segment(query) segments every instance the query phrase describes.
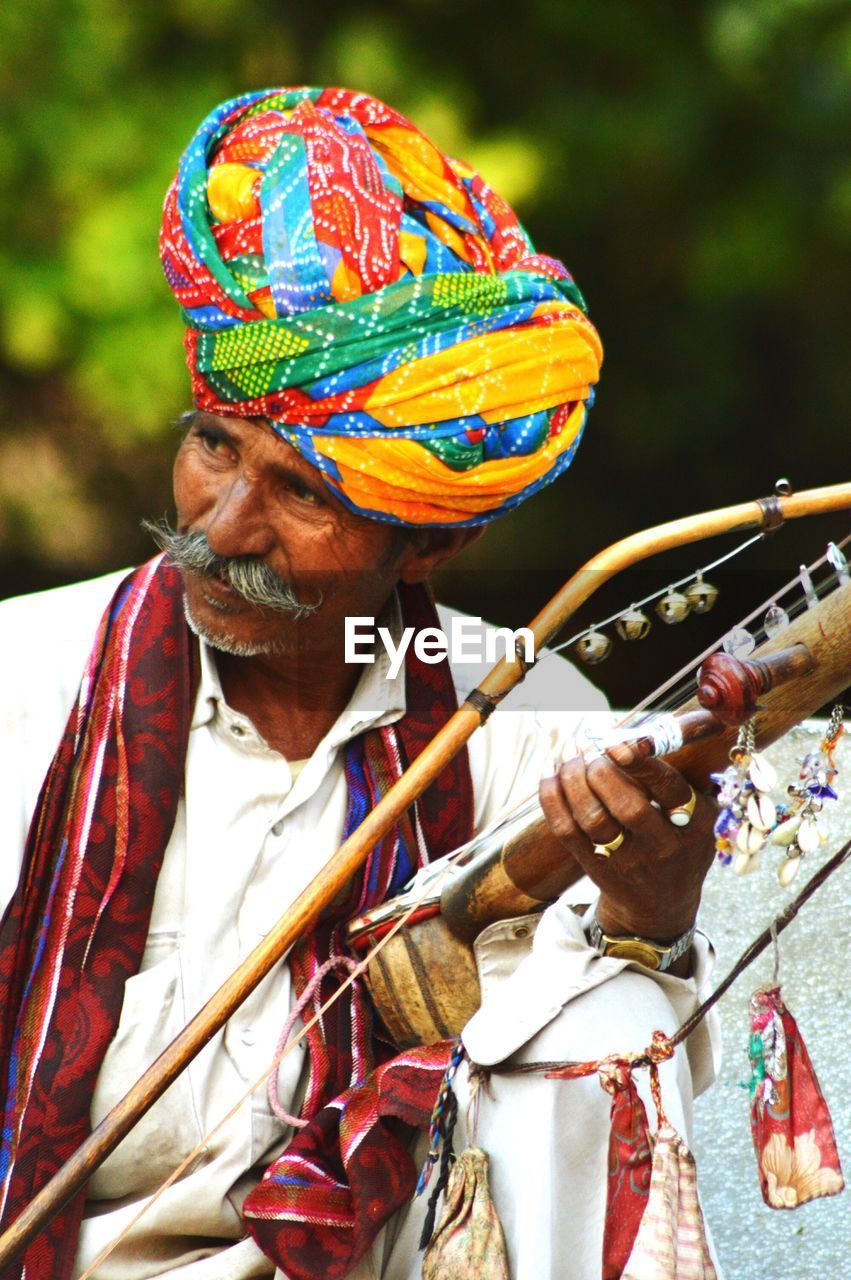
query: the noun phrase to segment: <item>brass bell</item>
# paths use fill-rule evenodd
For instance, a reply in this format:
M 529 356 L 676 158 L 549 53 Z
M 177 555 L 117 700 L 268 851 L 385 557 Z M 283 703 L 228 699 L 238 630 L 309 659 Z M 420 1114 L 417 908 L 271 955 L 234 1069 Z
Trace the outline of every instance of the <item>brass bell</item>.
M 715 604 L 719 593 L 717 588 L 703 580 L 702 572 L 698 571 L 694 582 L 688 586 L 685 592 L 685 596 L 693 612 L 697 614 L 704 614 L 709 612 Z
M 620 638 L 626 641 L 635 641 L 645 638 L 651 628 L 651 623 L 648 616 L 634 606 L 624 612 L 615 622 L 615 629 Z
M 596 631 L 593 627 L 580 637 L 575 646 L 575 650 L 580 658 L 588 664 L 596 664 L 606 659 L 612 649 L 612 641 L 605 635 Z
M 668 591 L 656 604 L 656 612 L 665 623 L 671 625 L 681 622 L 686 618 L 690 611 L 690 603 L 686 596 L 670 587 Z

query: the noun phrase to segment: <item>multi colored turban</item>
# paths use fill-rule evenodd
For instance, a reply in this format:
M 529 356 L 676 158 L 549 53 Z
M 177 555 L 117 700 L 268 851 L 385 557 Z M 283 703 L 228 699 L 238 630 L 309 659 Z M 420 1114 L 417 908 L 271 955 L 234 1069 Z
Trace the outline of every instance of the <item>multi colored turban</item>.
M 567 468 L 578 444 L 601 362 L 601 346 L 579 291 L 561 262 L 536 253 L 512 210 L 471 167 L 442 154 L 411 122 L 371 96 L 340 89 L 297 88 L 252 92 L 214 109 L 193 137 L 166 198 L 161 238 L 161 261 L 187 325 L 186 347 L 197 407 L 215 414 L 265 418 L 306 459 L 318 468 L 332 491 L 352 509 L 371 518 L 405 524 L 478 525 L 513 508 Z

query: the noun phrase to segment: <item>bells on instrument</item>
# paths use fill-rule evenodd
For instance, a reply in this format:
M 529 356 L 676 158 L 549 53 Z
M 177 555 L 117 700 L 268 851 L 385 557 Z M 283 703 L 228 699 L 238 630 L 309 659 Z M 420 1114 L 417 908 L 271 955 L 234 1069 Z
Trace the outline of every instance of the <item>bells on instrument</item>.
M 609 638 L 592 627 L 580 637 L 576 644 L 575 648 L 578 655 L 583 661 L 589 664 L 596 664 L 608 657 L 612 647 L 612 642 Z
M 634 641 L 644 639 L 651 629 L 651 622 L 645 613 L 633 606 L 621 615 L 615 622 L 615 629 L 620 638 L 626 641 Z
M 701 615 L 709 612 L 716 602 L 718 595 L 718 589 L 711 584 L 704 581 L 702 572 L 698 571 L 694 582 L 687 587 L 684 594 L 692 612 Z
M 684 594 L 669 587 L 666 594 L 661 597 L 656 606 L 656 611 L 659 617 L 668 625 L 674 625 L 684 620 L 689 614 L 691 607 L 689 600 Z
M 604 661 L 611 653 L 612 641 L 597 628 L 613 622 L 616 633 L 621 640 L 628 642 L 643 640 L 651 631 L 651 619 L 641 606 L 653 602 L 654 596 L 638 604 L 634 604 L 622 613 L 592 626 L 574 641 L 575 652 L 584 663 L 595 664 Z M 671 586 L 656 599 L 655 608 L 658 615 L 666 624 L 672 625 L 683 621 L 690 613 L 705 614 L 711 610 L 718 597 L 718 589 L 704 580 L 702 571 L 697 571 L 694 580 L 681 592 L 677 586 Z

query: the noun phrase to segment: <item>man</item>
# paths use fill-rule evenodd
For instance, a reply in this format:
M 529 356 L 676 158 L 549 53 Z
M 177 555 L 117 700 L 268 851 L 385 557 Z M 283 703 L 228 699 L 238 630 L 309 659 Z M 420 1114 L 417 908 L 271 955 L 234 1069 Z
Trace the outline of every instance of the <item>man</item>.
M 412 657 L 394 680 L 381 652 L 365 670 L 345 663 L 345 619 L 376 616 L 394 636 L 441 622 L 423 585 L 494 517 L 511 509 L 567 467 L 582 431 L 601 352 L 577 289 L 559 262 L 535 254 L 512 212 L 471 169 L 445 157 L 406 120 L 374 99 L 340 90 L 283 90 L 246 95 L 213 111 L 191 142 L 165 204 L 161 249 L 166 276 L 183 309 L 195 402 L 174 467 L 176 526 L 154 529 L 167 557 L 134 572 L 5 605 L 9 767 L 4 835 L 19 850 L 34 812 L 21 878 L 4 924 L 6 1118 L 2 1173 L 6 1225 L 267 930 L 473 685 L 462 673 Z M 657 1026 L 669 1033 L 691 1010 L 706 971 L 706 942 L 692 939 L 702 880 L 711 857 L 711 806 L 662 762 L 569 759 L 555 774 L 551 751 L 565 752 L 577 717 L 500 709 L 402 824 L 379 843 L 359 880 L 253 994 L 27 1254 L 27 1279 L 138 1277 L 416 1276 L 420 1205 L 397 1213 L 412 1191 L 409 1137 L 378 1113 L 353 1129 L 380 1069 L 410 1092 L 407 1115 L 424 1128 L 446 1060 L 437 1052 L 400 1065 L 372 1029 L 368 1000 L 359 984 L 280 1065 L 272 1107 L 262 1087 L 230 1114 L 268 1064 L 292 1003 L 316 1008 L 342 975 L 347 919 L 399 891 L 417 866 L 452 849 L 537 784 L 554 837 L 599 886 L 594 946 L 566 897 L 537 922 L 492 925 L 476 948 L 485 1000 L 467 1036 L 473 1060 L 591 1058 L 644 1047 Z M 594 1082 L 496 1081 L 479 1117 L 515 1280 L 597 1274 L 603 1233 L 608 1101 Z M 537 675 L 539 705 L 567 696 L 575 713 L 600 707 L 600 697 L 563 663 L 548 664 Z M 692 1084 L 684 1053 L 661 1069 L 670 1118 L 687 1128 Z M 603 935 L 643 937 L 647 954 L 672 961 L 659 974 L 611 956 Z M 698 1087 L 712 1073 L 708 1043 L 689 1045 Z M 182 1159 L 189 1164 L 137 1223 L 138 1209 Z M 665 811 L 686 807 L 690 825 L 675 828 Z M 558 1194 L 571 1206 L 570 1222 L 555 1213 Z M 126 1228 L 126 1236 L 102 1262 L 98 1255 Z

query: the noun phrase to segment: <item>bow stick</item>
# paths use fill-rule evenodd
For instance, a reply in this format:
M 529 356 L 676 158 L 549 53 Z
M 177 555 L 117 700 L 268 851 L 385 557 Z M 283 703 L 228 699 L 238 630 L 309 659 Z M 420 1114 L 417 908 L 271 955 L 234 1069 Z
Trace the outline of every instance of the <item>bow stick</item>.
M 377 842 L 428 787 L 512 688 L 524 677 L 528 666 L 518 657 L 500 660 L 300 895 L 269 932 L 148 1069 L 0 1237 L 0 1269 L 14 1259 L 88 1179 L 139 1120 L 218 1031 L 298 939 L 313 926 L 326 905 L 338 895 L 362 865 Z M 597 554 L 569 579 L 530 624 L 537 652 L 558 634 L 572 615 L 603 583 L 627 567 L 659 553 L 718 535 L 752 529 L 772 531 L 790 519 L 851 508 L 851 482 L 792 494 L 782 494 L 664 523 L 623 539 Z

